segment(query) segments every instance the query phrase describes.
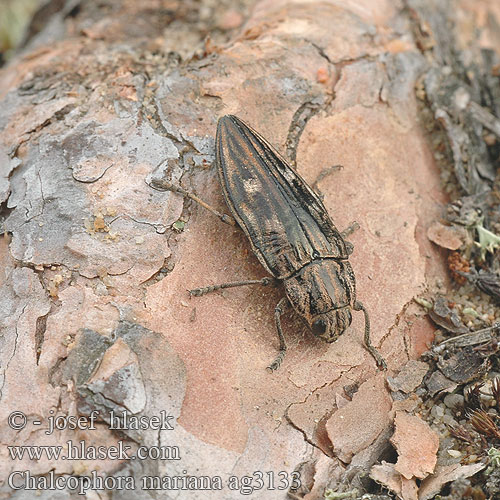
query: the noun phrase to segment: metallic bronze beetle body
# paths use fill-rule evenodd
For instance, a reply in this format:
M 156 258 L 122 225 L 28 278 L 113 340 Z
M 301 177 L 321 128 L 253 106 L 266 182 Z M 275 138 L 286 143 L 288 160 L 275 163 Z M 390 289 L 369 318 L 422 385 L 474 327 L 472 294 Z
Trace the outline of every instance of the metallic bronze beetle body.
M 288 301 L 299 315 L 306 321 L 315 336 L 329 342 L 335 341 L 351 323 L 351 310 L 363 310 L 365 317 L 365 345 L 381 368 L 385 368 L 384 360 L 371 344 L 369 318 L 365 308 L 356 298 L 355 277 L 348 258 L 353 246 L 344 240 L 345 234 L 338 231 L 329 216 L 319 196 L 265 139 L 237 117 L 228 114 L 219 119 L 216 137 L 216 163 L 220 182 L 226 202 L 235 220 L 245 233 L 257 258 L 270 275 L 283 283 Z M 275 319 L 280 341 L 280 354 L 268 368 L 273 371 L 279 367 L 286 351 L 286 344 L 281 328 L 280 317 L 284 300 L 282 299 L 276 308 Z M 201 295 L 219 289 L 243 285 L 258 284 L 267 285 L 272 281 L 268 278 L 212 286 L 192 290 L 191 295 Z M 193 195 L 169 185 L 166 189 L 172 189 L 198 201 L 218 215 L 225 222 L 234 223 L 229 217 L 220 214 Z

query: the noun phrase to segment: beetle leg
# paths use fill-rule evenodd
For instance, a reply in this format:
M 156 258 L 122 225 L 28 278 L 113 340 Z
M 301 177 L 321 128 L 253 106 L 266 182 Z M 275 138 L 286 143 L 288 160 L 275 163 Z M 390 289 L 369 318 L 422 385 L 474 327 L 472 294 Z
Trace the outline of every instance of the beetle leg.
M 354 250 L 354 246 L 351 242 L 347 241 L 344 241 L 346 247 L 346 251 L 348 255 L 350 255 L 352 254 Z
M 318 175 L 316 179 L 312 184 L 311 187 L 318 193 L 319 197 L 323 200 L 324 196 L 321 192 L 318 187 L 319 182 L 323 181 L 322 180 L 333 172 L 339 170 L 343 169 L 343 165 L 335 165 L 333 166 L 327 167 L 322 169 L 321 171 Z
M 387 370 L 387 366 L 385 361 L 378 351 L 375 349 L 371 343 L 370 336 L 370 322 L 369 318 L 368 313 L 364 306 L 360 301 L 356 301 L 353 307 L 354 310 L 359 311 L 363 311 L 365 319 L 365 328 L 364 341 L 366 349 L 367 349 L 376 361 L 377 365 L 380 369 Z
M 247 280 L 235 282 L 225 283 L 217 285 L 213 285 L 201 288 L 189 290 L 190 295 L 195 296 L 201 296 L 214 291 L 221 289 L 236 287 L 241 286 L 259 284 L 264 286 L 268 285 L 274 281 L 272 277 L 266 277 L 259 280 Z
M 345 239 L 354 232 L 360 228 L 359 224 L 355 221 L 354 221 L 346 228 L 340 233 L 343 239 Z M 354 252 L 354 247 L 352 243 L 348 241 L 344 241 L 346 248 L 347 254 L 350 255 Z
M 219 212 L 215 209 L 206 203 L 197 196 L 185 190 L 178 186 L 176 186 L 164 179 L 153 178 L 150 185 L 155 189 L 160 190 L 169 191 L 177 193 L 194 201 L 202 206 L 211 212 L 219 218 L 220 218 L 222 222 L 226 223 L 232 226 L 237 226 L 236 222 L 233 217 Z
M 360 226 L 358 222 L 354 221 L 346 228 L 340 233 L 343 239 L 345 239 L 347 238 L 357 230 L 361 227 Z
M 354 232 L 360 227 L 358 223 L 354 221 L 346 228 L 340 233 L 342 237 L 344 240 L 350 235 Z M 354 252 L 354 247 L 352 243 L 348 241 L 344 241 L 346 248 L 347 254 L 350 255 Z
M 280 343 L 280 350 L 278 355 L 271 365 L 270 364 L 267 368 L 268 371 L 272 372 L 279 368 L 284 358 L 287 348 L 286 343 L 281 326 L 280 318 L 283 311 L 282 307 L 288 299 L 284 296 L 278 303 L 275 309 L 275 321 Z

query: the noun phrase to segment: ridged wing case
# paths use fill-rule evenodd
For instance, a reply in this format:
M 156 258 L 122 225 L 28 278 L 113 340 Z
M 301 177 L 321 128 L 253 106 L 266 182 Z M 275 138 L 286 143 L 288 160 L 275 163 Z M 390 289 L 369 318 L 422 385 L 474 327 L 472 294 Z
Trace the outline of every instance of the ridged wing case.
M 234 217 L 248 237 L 254 252 L 264 267 L 277 279 L 287 279 L 316 258 L 348 259 L 348 254 L 344 240 L 332 222 L 320 198 L 264 138 L 235 116 L 227 115 L 219 120 L 216 139 L 216 157 L 220 181 L 226 201 Z

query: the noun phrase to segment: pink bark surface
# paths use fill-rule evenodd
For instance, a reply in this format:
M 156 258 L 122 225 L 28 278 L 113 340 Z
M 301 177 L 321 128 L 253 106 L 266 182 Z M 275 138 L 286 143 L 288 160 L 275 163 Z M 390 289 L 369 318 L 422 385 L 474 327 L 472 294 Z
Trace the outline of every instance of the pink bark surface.
M 404 412 L 397 412 L 394 420 L 395 431 L 391 441 L 398 453 L 398 459 L 395 468 L 404 478 L 411 479 L 415 477 L 421 479 L 425 478 L 433 472 L 436 464 L 437 459 L 436 455 L 439 445 L 439 437 L 436 432 L 431 429 L 428 424 L 416 416 L 410 415 Z
M 392 426 L 391 398 L 385 379 L 429 348 L 434 328 L 412 300 L 436 280 L 447 281 L 442 251 L 427 239 L 427 230 L 447 200 L 440 188 L 439 173 L 419 121 L 414 86 L 426 63 L 413 40 L 402 2 L 277 2 L 259 1 L 244 25 L 237 11 L 221 20 L 223 29 L 236 29 L 228 43 L 211 47 L 212 54 L 174 67 L 157 53 L 170 44 L 149 39 L 145 5 L 123 3 L 130 19 L 137 18 L 135 40 L 147 40 L 142 56 L 122 50 L 125 37 L 118 13 L 83 29 L 69 24 L 67 37 L 29 52 L 0 72 L 4 112 L 0 147 L 10 160 L 7 229 L 10 236 L 0 242 L 4 303 L 0 428 L 2 444 L 63 444 L 69 439 L 109 446 L 120 439 L 133 446 L 178 445 L 182 460 L 135 463 L 117 460 L 87 462 L 11 460 L 4 445 L 0 450 L 2 479 L 20 466 L 37 474 L 86 472 L 171 475 L 241 476 L 259 471 L 291 472 L 302 462 L 313 463 L 309 498 L 318 498 L 351 464 L 368 471 L 388 442 Z M 241 287 L 190 299 L 187 289 L 266 276 L 241 230 L 222 224 L 215 216 L 177 194 L 153 191 L 144 180 L 161 174 L 193 191 L 221 212 L 227 212 L 212 164 L 216 121 L 223 114 L 235 114 L 251 125 L 286 155 L 287 137 L 294 137 L 297 171 L 311 184 L 326 166 L 344 166 L 318 183 L 327 209 L 340 231 L 356 220 L 361 228 L 350 237 L 355 249 L 350 259 L 356 275 L 357 293 L 371 315 L 372 341 L 389 363 L 388 373 L 381 373 L 363 346 L 363 314 L 354 312 L 352 326 L 332 345 L 316 340 L 297 316 L 285 315 L 282 325 L 290 348 L 280 369 L 271 375 L 265 369 L 278 353 L 273 309 L 284 293 L 279 287 Z M 119 436 L 109 429 L 106 415 L 112 409 L 150 417 L 165 411 L 174 418 L 174 430 L 129 430 Z M 30 422 L 55 414 L 86 415 L 94 409 L 103 417 L 95 431 L 56 431 L 49 436 Z M 5 420 L 14 409 L 24 412 L 31 424 L 18 432 L 9 428 Z M 285 498 L 285 492 L 261 489 L 254 498 Z M 235 498 L 226 492 L 204 492 L 204 498 Z M 182 498 L 199 498 L 199 492 L 186 492 Z M 171 229 L 174 222 L 181 221 L 182 233 Z M 32 94 L 20 92 L 24 88 L 35 88 Z M 414 483 L 400 486 L 412 492 Z

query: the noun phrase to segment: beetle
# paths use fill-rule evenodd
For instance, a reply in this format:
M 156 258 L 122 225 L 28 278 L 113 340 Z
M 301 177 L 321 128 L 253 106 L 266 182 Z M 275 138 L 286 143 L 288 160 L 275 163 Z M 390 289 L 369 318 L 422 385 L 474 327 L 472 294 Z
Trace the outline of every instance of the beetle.
M 281 299 L 275 309 L 275 321 L 280 343 L 279 354 L 267 369 L 273 371 L 280 367 L 287 348 L 280 321 L 284 306 L 288 302 L 299 316 L 303 318 L 315 336 L 329 343 L 333 342 L 351 325 L 351 310 L 364 312 L 365 323 L 364 344 L 381 369 L 386 369 L 386 362 L 371 343 L 369 315 L 365 307 L 356 297 L 355 275 L 348 259 L 354 248 L 344 239 L 352 230 L 339 232 L 333 223 L 320 197 L 269 143 L 260 134 L 234 115 L 225 115 L 218 120 L 216 136 L 216 165 L 221 188 L 232 217 L 220 213 L 192 194 L 161 179 L 152 179 L 153 187 L 177 192 L 198 202 L 228 224 L 239 225 L 247 237 L 254 253 L 262 265 L 272 277 L 228 283 L 190 290 L 190 295 L 199 296 L 220 289 L 253 284 L 268 285 L 274 281 L 283 283 L 286 296 Z

